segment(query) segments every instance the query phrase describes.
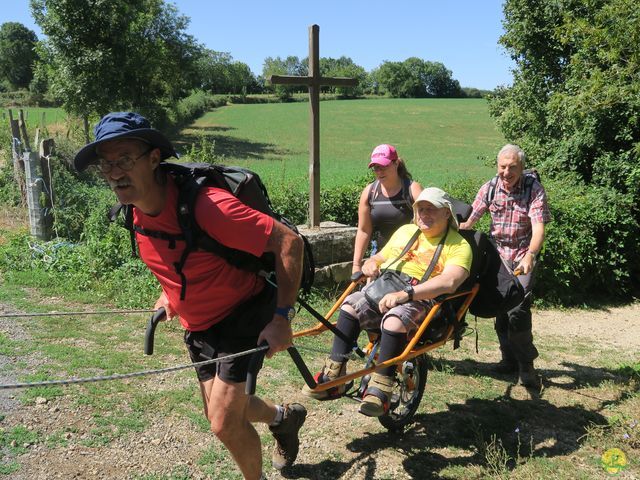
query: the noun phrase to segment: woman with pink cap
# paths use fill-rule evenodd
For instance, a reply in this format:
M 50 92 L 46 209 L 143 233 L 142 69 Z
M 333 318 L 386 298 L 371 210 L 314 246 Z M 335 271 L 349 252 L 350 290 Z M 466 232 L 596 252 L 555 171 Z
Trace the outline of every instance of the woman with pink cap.
M 356 236 L 354 249 L 352 273 L 361 271 L 362 264 L 368 245 L 372 243 L 372 255 L 386 244 L 392 233 L 404 224 L 411 223 L 413 216 L 412 204 L 422 190 L 422 186 L 417 182 L 412 180 L 412 176 L 408 171 L 404 162 L 398 155 L 394 146 L 387 144 L 380 144 L 373 150 L 368 167 L 373 170 L 376 180 L 365 187 L 361 194 L 358 211 L 358 228 Z

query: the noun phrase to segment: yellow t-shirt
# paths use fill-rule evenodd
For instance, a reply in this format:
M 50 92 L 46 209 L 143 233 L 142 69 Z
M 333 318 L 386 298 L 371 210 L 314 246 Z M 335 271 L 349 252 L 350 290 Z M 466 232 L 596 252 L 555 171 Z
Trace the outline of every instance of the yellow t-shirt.
M 417 248 L 415 243 L 402 259 L 397 259 L 400 254 L 418 228 L 415 224 L 407 224 L 397 229 L 379 254 L 386 259 L 380 267 L 382 271 L 390 265 L 392 270 L 399 271 L 417 279 L 421 279 L 429 265 L 442 236 L 430 239 L 426 237 L 423 232 L 417 239 Z M 471 266 L 472 254 L 471 246 L 455 229 L 450 228 L 443 248 L 430 278 L 441 274 L 446 265 L 457 265 L 469 271 Z

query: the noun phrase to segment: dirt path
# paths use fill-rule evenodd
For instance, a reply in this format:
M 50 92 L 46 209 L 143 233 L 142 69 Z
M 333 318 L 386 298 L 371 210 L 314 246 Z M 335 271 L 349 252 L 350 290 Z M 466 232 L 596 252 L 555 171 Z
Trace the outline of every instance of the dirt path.
M 108 445 L 97 447 L 83 446 L 82 439 L 89 434 L 92 412 L 63 395 L 50 403 L 36 400 L 35 404 L 19 405 L 16 392 L 0 390 L 0 438 L 3 430 L 19 425 L 47 434 L 66 431 L 64 445 L 51 448 L 41 442 L 23 445 L 27 452 L 15 457 L 21 468 L 7 477 L 13 480 L 62 479 L 120 479 L 124 478 L 165 479 L 208 478 L 198 466 L 198 460 L 211 441 L 210 434 L 194 431 L 192 423 L 177 415 L 154 419 L 152 432 L 119 437 Z M 353 403 L 334 403 L 334 416 L 327 420 L 317 403 L 311 404 L 297 470 L 287 478 L 357 478 L 430 478 L 441 466 L 464 462 L 465 454 L 461 456 L 431 443 L 440 433 L 434 426 L 427 437 L 421 427 L 411 433 L 413 441 L 426 443 L 434 470 L 424 477 L 420 475 L 421 462 L 412 467 L 412 458 L 396 440 L 390 442 L 376 421 L 357 415 Z M 628 358 L 636 356 L 640 348 L 640 303 L 628 306 L 595 311 L 571 310 L 548 310 L 534 312 L 536 338 L 563 337 L 569 342 L 600 343 L 617 349 Z M 0 355 L 0 383 L 9 382 L 39 360 L 37 355 L 26 358 L 28 364 L 17 367 L 19 360 Z M 27 339 L 26 334 L 10 319 L 0 319 L 0 333 L 11 339 Z M 454 407 L 446 407 L 442 410 L 428 413 L 439 418 L 449 413 Z M 548 362 L 542 368 L 553 368 L 563 360 L 561 355 Z M 477 411 L 477 404 L 481 399 L 471 399 L 469 404 Z M 268 478 L 283 478 L 271 470 Z M 451 424 L 455 417 L 446 417 L 444 423 Z M 0 305 L 0 313 L 10 311 L 6 306 Z M 547 403 L 554 403 L 553 391 Z M 429 425 L 437 425 L 437 420 L 432 418 Z M 465 444 L 466 451 L 473 451 L 473 447 Z M 496 357 L 493 350 L 485 355 Z M 302 401 L 296 393 L 293 400 Z M 0 440 L 0 460 L 3 452 Z M 365 432 L 355 436 L 354 432 Z
M 640 303 L 636 303 L 629 306 L 621 307 L 615 307 L 599 310 L 546 310 L 534 312 L 534 334 L 547 335 L 556 335 L 573 339 L 581 339 L 594 342 L 599 342 L 626 350 L 636 351 L 640 350 Z

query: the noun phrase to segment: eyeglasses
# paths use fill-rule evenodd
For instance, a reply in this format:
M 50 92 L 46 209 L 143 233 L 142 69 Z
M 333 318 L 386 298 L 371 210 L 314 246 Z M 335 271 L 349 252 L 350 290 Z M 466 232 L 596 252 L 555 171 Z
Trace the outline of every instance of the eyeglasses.
M 124 156 L 114 162 L 110 162 L 102 158 L 99 159 L 97 166 L 99 170 L 103 173 L 108 173 L 112 171 L 113 167 L 117 167 L 121 170 L 126 171 L 130 171 L 135 166 L 135 162 L 152 151 L 153 147 L 148 149 L 135 158 L 133 158 L 127 155 Z
M 373 172 L 383 171 L 387 169 L 391 164 L 384 166 L 379 164 L 375 164 L 371 166 L 371 170 L 375 171 Z

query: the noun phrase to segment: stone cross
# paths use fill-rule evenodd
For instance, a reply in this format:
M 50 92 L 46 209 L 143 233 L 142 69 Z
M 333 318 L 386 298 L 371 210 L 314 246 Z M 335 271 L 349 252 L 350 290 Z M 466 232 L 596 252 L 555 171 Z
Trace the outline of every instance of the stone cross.
M 320 143 L 319 130 L 320 121 L 319 112 L 319 99 L 320 87 L 324 85 L 331 86 L 356 86 L 358 82 L 356 78 L 334 77 L 324 77 L 320 76 L 319 59 L 319 25 L 311 25 L 309 29 L 309 76 L 291 76 L 271 75 L 268 80 L 273 84 L 298 85 L 307 85 L 309 90 L 310 118 L 311 123 L 309 145 L 310 143 L 309 176 L 310 191 L 309 200 L 309 221 L 310 227 L 320 227 Z

